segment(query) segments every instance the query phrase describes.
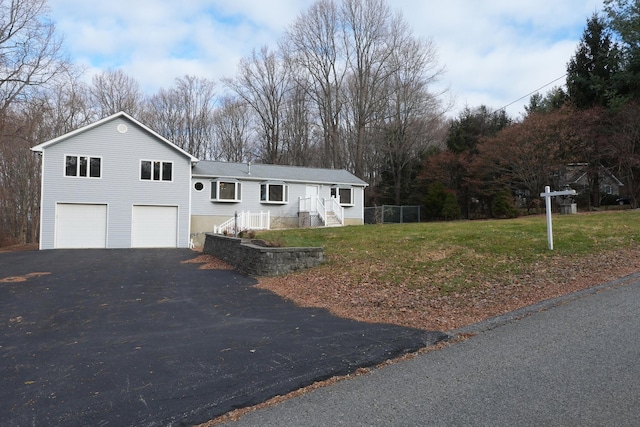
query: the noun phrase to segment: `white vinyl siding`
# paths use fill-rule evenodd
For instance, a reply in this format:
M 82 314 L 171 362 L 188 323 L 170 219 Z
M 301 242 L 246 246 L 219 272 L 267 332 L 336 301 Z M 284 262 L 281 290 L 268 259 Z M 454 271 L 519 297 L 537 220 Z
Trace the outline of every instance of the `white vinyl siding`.
M 107 224 L 107 205 L 101 204 L 78 204 L 58 203 L 56 207 L 56 248 L 106 248 Z
M 55 248 L 55 203 L 108 204 L 107 248 L 130 248 L 132 241 L 132 205 L 150 205 L 178 206 L 178 219 L 177 246 L 183 248 L 189 247 L 191 175 L 191 159 L 126 118 L 117 118 L 85 131 L 80 132 L 47 147 L 43 151 L 41 216 L 42 220 L 40 246 L 43 250 Z M 101 159 L 101 179 L 72 179 L 64 176 L 65 155 L 88 153 Z M 140 179 L 141 159 L 158 159 L 162 162 L 171 164 L 171 181 L 152 181 Z M 127 125 L 127 133 L 117 132 L 118 125 Z
M 207 217 L 215 218 L 214 223 L 219 224 L 233 217 L 235 212 L 246 211 L 253 212 L 270 211 L 272 227 L 277 225 L 281 219 L 290 224 L 297 224 L 298 216 L 299 199 L 308 197 L 312 194 L 323 199 L 328 199 L 331 195 L 332 183 L 310 183 L 287 182 L 289 203 L 275 203 L 267 204 L 261 201 L 261 184 L 266 181 L 257 177 L 253 179 L 238 180 L 242 185 L 242 200 L 239 204 L 231 203 L 212 203 L 209 189 L 205 191 L 198 191 L 194 188 L 195 182 L 206 182 L 208 177 L 200 176 L 194 176 L 192 180 L 191 193 L 192 198 L 191 213 L 194 217 L 202 218 Z M 364 186 L 352 186 L 352 206 L 345 206 L 345 219 L 363 222 Z M 192 232 L 201 232 L 210 231 L 210 229 L 201 229 L 196 227 Z M 306 193 L 309 186 L 311 194 Z

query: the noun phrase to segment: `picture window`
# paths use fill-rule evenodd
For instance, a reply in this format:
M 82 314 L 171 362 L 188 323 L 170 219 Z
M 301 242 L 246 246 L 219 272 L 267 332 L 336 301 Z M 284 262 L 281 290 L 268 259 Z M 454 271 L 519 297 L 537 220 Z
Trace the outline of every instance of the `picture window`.
M 285 183 L 269 182 L 261 183 L 260 192 L 260 201 L 264 203 L 279 203 L 283 204 L 288 202 L 288 187 Z
M 341 205 L 352 206 L 354 205 L 353 198 L 353 189 L 348 187 L 331 187 L 331 197 L 339 198 L 337 199 Z

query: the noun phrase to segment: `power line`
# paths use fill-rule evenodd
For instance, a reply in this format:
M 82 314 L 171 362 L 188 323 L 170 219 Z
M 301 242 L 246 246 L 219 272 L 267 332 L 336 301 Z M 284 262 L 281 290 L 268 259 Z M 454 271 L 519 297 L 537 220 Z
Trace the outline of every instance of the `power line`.
M 566 72 L 564 75 L 555 79 L 550 82 L 531 92 L 500 108 L 498 111 L 503 110 L 504 110 L 508 107 L 520 101 L 525 98 L 530 96 L 538 92 L 548 86 L 566 77 L 567 76 Z

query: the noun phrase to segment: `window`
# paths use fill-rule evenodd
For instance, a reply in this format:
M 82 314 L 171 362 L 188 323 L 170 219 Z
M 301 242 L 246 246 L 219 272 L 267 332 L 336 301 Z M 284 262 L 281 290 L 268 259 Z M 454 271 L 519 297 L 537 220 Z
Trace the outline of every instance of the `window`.
M 172 162 L 141 160 L 140 177 L 141 180 L 161 181 L 172 181 Z
M 221 202 L 236 202 L 241 201 L 241 183 L 237 181 L 233 180 L 215 180 L 211 182 L 211 200 Z
M 101 158 L 99 157 L 68 155 L 65 158 L 65 176 L 72 177 L 78 177 L 101 178 Z
M 342 205 L 348 205 L 353 206 L 353 189 L 350 187 L 331 187 L 331 197 L 335 197 L 339 199 L 339 203 Z
M 194 189 L 199 192 L 203 190 L 204 188 L 204 184 L 201 182 L 196 182 L 194 185 Z
M 288 202 L 288 185 L 282 182 L 262 182 L 260 188 L 260 201 L 264 203 L 280 203 L 284 204 Z

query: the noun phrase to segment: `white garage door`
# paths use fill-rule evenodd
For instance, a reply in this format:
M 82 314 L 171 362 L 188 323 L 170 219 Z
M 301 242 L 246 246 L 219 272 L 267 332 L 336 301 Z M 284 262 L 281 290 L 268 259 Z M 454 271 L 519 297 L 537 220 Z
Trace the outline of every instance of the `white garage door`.
M 107 217 L 107 205 L 99 204 L 68 204 L 58 203 L 56 214 L 56 248 L 106 248 Z
M 132 217 L 132 247 L 177 247 L 177 228 L 178 208 L 173 206 L 134 206 Z

